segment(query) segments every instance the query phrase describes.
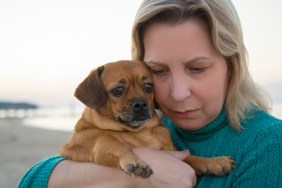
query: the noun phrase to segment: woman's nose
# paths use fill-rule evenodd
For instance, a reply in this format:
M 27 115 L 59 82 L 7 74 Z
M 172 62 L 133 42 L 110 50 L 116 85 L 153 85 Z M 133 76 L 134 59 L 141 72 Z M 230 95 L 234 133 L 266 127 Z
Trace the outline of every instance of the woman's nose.
M 184 77 L 180 75 L 175 75 L 172 77 L 171 88 L 171 92 L 170 90 L 171 96 L 174 100 L 179 102 L 183 101 L 187 98 L 191 96 L 191 91 L 190 84 L 187 79 L 186 80 L 184 75 Z

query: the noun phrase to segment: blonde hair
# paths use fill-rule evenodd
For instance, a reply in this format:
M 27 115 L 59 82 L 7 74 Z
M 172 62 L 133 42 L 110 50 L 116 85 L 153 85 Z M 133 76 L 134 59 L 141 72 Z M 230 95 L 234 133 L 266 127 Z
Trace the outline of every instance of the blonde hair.
M 178 24 L 191 19 L 199 19 L 205 22 L 208 27 L 213 45 L 218 52 L 226 58 L 230 75 L 229 80 L 229 85 L 225 103 L 225 107 L 230 124 L 236 129 L 239 130 L 242 128 L 241 121 L 248 117 L 249 112 L 254 108 L 259 108 L 265 111 L 269 111 L 270 109 L 269 101 L 267 96 L 254 82 L 249 71 L 247 59 L 247 52 L 244 44 L 240 20 L 234 7 L 230 0 L 144 0 L 138 9 L 132 29 L 132 59 L 143 60 L 145 51 L 143 41 L 144 32 L 149 25 L 157 22 L 162 23 Z

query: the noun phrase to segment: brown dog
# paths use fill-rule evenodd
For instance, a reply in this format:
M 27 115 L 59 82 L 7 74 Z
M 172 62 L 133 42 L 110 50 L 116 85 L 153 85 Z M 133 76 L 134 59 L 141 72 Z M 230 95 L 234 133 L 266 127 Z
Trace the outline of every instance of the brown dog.
M 81 117 L 75 127 L 75 131 L 69 143 L 68 143 L 61 148 L 61 156 L 75 161 L 92 162 L 103 165 L 120 168 L 130 175 L 146 178 L 153 174 L 151 168 L 132 151 L 132 147 L 139 147 L 143 146 L 167 150 L 175 150 L 168 130 L 161 123 L 156 115 L 153 94 L 153 82 L 151 74 L 143 62 L 119 61 L 118 62 L 106 64 L 91 72 L 87 78 L 78 86 L 75 92 L 75 96 L 83 103 L 87 106 Z M 234 165 L 234 161 L 229 157 L 203 158 L 191 155 L 184 161 L 193 167 L 197 175 L 210 174 L 219 175 L 223 175 L 231 171 Z

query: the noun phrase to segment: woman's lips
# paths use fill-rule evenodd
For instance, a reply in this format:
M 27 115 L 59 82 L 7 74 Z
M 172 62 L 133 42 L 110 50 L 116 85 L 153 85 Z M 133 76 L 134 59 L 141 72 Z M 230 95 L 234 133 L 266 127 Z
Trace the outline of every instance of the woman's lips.
M 177 116 L 181 116 L 179 117 L 188 116 L 192 114 L 198 110 L 199 109 L 195 109 L 193 110 L 178 111 L 171 111 Z

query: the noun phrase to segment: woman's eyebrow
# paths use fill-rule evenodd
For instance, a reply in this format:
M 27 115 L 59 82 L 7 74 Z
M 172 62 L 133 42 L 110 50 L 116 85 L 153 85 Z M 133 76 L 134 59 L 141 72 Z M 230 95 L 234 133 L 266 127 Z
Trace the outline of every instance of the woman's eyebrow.
M 196 62 L 200 60 L 208 60 L 212 59 L 210 57 L 202 56 L 197 56 L 189 60 L 182 62 L 182 64 L 191 64 Z M 149 66 L 150 65 L 164 65 L 163 63 L 153 60 L 151 60 L 145 61 L 144 59 L 145 64 Z
M 149 66 L 150 65 L 164 65 L 160 62 L 158 62 L 153 60 L 145 61 L 144 59 L 144 63 Z
M 209 57 L 202 56 L 199 56 L 195 57 L 187 61 L 183 62 L 183 64 L 191 64 L 196 62 L 200 60 L 208 60 L 211 58 Z

